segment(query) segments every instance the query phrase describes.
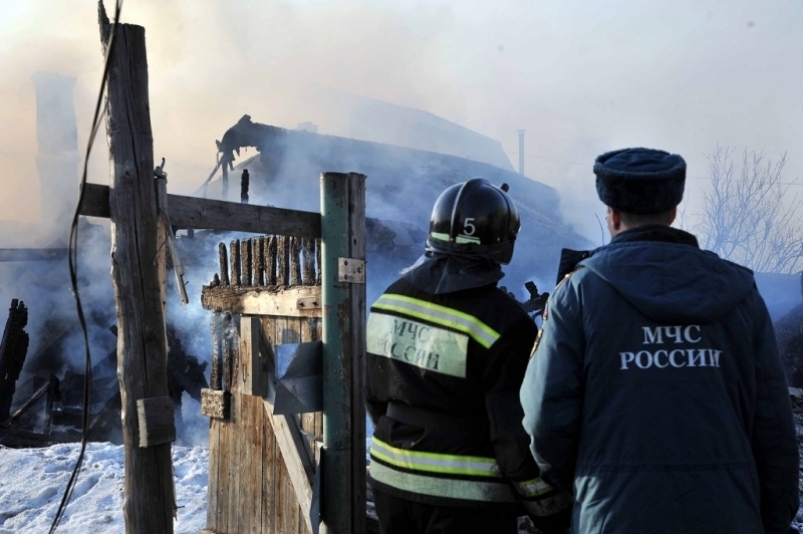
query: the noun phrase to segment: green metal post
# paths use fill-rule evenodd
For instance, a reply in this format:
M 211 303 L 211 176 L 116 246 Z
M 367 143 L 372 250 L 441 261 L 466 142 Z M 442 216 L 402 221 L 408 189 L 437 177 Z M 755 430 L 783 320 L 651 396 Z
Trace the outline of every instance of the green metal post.
M 321 178 L 322 276 L 323 324 L 323 448 L 321 454 L 321 500 L 322 532 L 329 534 L 362 534 L 366 528 L 365 497 L 366 481 L 364 385 L 365 323 L 366 312 L 365 265 L 365 176 L 360 174 L 324 173 Z

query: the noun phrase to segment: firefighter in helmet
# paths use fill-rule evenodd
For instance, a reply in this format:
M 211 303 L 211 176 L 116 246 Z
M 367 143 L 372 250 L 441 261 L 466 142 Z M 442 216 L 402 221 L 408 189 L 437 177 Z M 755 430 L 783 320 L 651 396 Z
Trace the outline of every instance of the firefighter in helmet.
M 520 305 L 496 286 L 504 275 L 500 266 L 510 262 L 520 225 L 519 214 L 504 184 L 501 189 L 479 177 L 450 187 L 438 197 L 432 212 L 425 254 L 393 283 L 371 307 L 367 328 L 367 409 L 375 428 L 370 448 L 370 480 L 382 533 L 517 532 L 517 517 L 527 513 L 543 532 L 562 532 L 570 523 L 571 497 L 552 488 L 542 480 L 529 450 L 529 440 L 522 426 L 523 412 L 517 395 L 538 329 Z

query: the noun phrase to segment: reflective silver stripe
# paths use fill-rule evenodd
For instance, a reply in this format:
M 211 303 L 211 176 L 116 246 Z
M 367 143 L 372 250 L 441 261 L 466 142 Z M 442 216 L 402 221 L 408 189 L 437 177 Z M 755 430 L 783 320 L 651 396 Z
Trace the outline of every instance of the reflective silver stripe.
M 522 495 L 526 497 L 534 497 L 549 492 L 553 488 L 539 477 L 528 481 L 520 482 L 515 483 L 517 487 L 517 491 Z
M 475 481 L 447 478 L 440 478 L 398 471 L 373 461 L 369 470 L 371 478 L 388 486 L 413 493 L 424 495 L 457 499 L 490 502 L 516 502 L 517 498 L 509 485 L 503 481 L 497 482 Z
M 475 317 L 463 312 L 415 298 L 394 294 L 384 294 L 374 303 L 373 307 L 397 312 L 452 328 L 467 334 L 485 348 L 489 348 L 499 338 L 500 334 Z
M 500 470 L 494 458 L 443 454 L 406 450 L 394 447 L 374 437 L 372 437 L 370 455 L 396 466 L 414 470 L 459 475 L 496 477 L 501 477 Z

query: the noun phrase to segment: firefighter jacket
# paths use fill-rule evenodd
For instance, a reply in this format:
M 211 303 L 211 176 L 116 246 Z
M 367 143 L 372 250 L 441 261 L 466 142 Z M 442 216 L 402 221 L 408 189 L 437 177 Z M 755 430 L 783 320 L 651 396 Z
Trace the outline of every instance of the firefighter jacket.
M 537 329 L 534 323 L 520 305 L 493 284 L 442 294 L 427 293 L 403 278 L 392 284 L 371 307 L 367 328 L 367 409 L 375 428 L 370 447 L 370 482 L 373 489 L 410 500 L 444 506 L 494 507 L 521 510 L 521 501 L 525 500 L 532 515 L 548 517 L 563 508 L 567 524 L 571 497 L 554 489 L 541 480 L 529 449 L 529 439 L 524 432 L 518 393 Z
M 607 533 L 695 534 L 700 533 L 787 533 L 798 506 L 798 449 L 788 391 L 769 315 L 749 270 L 699 249 L 693 235 L 664 226 L 649 225 L 625 231 L 587 258 L 550 296 L 542 329 L 521 390 L 525 428 L 532 438 L 534 455 L 544 478 L 558 486 L 574 490 L 573 532 L 586 534 Z

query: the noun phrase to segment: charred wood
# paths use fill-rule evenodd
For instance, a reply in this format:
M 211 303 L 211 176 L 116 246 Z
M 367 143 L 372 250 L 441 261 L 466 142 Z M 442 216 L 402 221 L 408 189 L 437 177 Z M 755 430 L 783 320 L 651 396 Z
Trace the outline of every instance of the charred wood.
M 219 254 L 220 276 L 220 283 L 223 285 L 230 285 L 229 276 L 229 267 L 226 247 L 224 243 L 219 243 Z
M 24 331 L 28 318 L 28 311 L 23 302 L 13 298 L 0 347 L 0 421 L 4 421 L 9 418 L 10 409 L 17 382 L 25 360 L 29 343 L 29 335 Z
M 250 239 L 243 239 L 241 242 L 240 252 L 241 260 L 241 285 L 246 286 L 251 286 L 252 268 L 251 252 L 252 248 Z
M 253 284 L 256 286 L 261 286 L 265 285 L 265 273 L 264 248 L 265 238 L 263 237 L 252 238 L 253 247 L 252 252 L 252 259 L 254 272 L 253 275 Z
M 241 268 L 240 261 L 240 244 L 239 240 L 232 240 L 230 243 L 230 249 L 231 285 L 236 286 L 241 285 L 240 268 Z

